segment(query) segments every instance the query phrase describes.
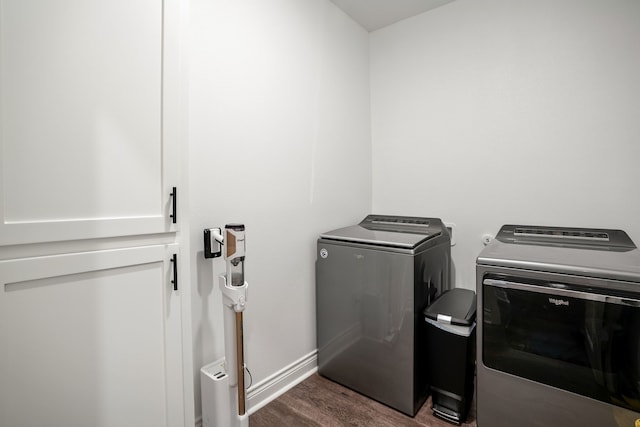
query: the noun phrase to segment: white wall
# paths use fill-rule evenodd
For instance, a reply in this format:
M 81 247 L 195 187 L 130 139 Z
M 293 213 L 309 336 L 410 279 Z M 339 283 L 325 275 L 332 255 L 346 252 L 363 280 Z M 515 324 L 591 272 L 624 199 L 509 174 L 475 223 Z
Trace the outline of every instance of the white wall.
M 373 211 L 411 215 L 437 216 L 457 224 L 457 244 L 452 249 L 458 287 L 474 288 L 474 262 L 482 246 L 480 239 L 483 233 L 494 233 L 505 223 L 622 228 L 640 245 L 640 166 L 640 2 L 631 0 L 540 0 L 460 0 L 370 34 L 373 162 Z
M 359 221 L 371 208 L 371 163 L 368 64 L 368 34 L 327 0 L 249 0 L 243 1 L 191 0 L 190 113 L 190 204 L 192 274 L 195 288 L 193 295 L 194 362 L 196 386 L 196 414 L 200 413 L 198 368 L 223 356 L 222 311 L 217 276 L 224 272 L 224 261 L 202 259 L 202 229 L 223 226 L 229 222 L 246 223 L 246 277 L 249 284 L 249 298 L 245 316 L 245 355 L 255 384 L 316 349 L 315 324 L 315 243 L 318 233 Z

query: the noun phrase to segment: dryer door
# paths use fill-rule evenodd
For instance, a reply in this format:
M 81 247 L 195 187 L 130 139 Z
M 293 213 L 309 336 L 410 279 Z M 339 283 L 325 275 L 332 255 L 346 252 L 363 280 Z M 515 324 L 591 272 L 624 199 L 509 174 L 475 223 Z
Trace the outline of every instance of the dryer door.
M 640 411 L 640 300 L 624 295 L 604 294 L 592 288 L 586 289 L 579 286 L 555 283 L 545 283 L 513 278 L 484 278 L 483 283 L 483 331 L 482 342 L 483 362 L 488 367 L 635 411 Z

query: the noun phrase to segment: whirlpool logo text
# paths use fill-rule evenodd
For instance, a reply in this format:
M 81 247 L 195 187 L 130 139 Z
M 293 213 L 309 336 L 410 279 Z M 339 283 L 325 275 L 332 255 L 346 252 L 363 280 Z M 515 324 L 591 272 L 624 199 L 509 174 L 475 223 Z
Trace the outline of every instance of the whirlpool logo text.
M 555 298 L 550 298 L 548 299 L 550 303 L 555 305 L 558 306 L 569 306 L 569 301 Z

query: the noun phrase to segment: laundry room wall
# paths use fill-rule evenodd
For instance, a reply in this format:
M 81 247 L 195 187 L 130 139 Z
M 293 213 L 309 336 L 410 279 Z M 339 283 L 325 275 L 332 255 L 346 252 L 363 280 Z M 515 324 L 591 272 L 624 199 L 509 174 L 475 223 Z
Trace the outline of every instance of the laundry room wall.
M 504 223 L 614 228 L 624 229 L 640 245 L 640 202 L 638 185 L 640 176 L 640 2 L 631 0 L 540 0 L 460 0 L 371 33 L 371 57 L 373 180 L 373 212 L 438 217 L 456 224 L 456 244 L 452 249 L 457 287 L 475 288 L 475 259 L 482 248 L 481 238 L 486 232 L 494 235 Z
M 300 360 L 311 360 L 310 368 L 315 367 L 315 241 L 321 232 L 361 220 L 371 209 L 371 163 L 367 32 L 327 0 L 303 1 L 295 0 L 249 1 L 192 0 L 190 10 L 192 22 L 190 65 L 189 154 L 191 245 L 190 251 L 193 286 L 194 373 L 196 386 L 196 416 L 200 413 L 199 368 L 224 355 L 221 299 L 217 277 L 224 272 L 224 261 L 203 259 L 202 229 L 239 221 L 246 225 L 246 278 L 249 284 L 248 301 L 245 313 L 245 356 L 255 386 Z

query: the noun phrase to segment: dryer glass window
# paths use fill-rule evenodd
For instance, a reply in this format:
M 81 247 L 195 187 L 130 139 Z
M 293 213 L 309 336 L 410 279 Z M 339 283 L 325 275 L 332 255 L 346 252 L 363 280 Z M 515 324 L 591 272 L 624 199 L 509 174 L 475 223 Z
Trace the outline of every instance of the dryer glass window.
M 485 279 L 483 283 L 483 326 L 482 347 L 484 364 L 488 367 L 636 411 L 640 411 L 640 302 L 626 296 L 608 296 L 577 290 L 554 294 L 555 290 L 544 284 L 533 285 L 520 280 L 501 281 L 496 285 Z M 564 287 L 555 283 L 554 287 Z

